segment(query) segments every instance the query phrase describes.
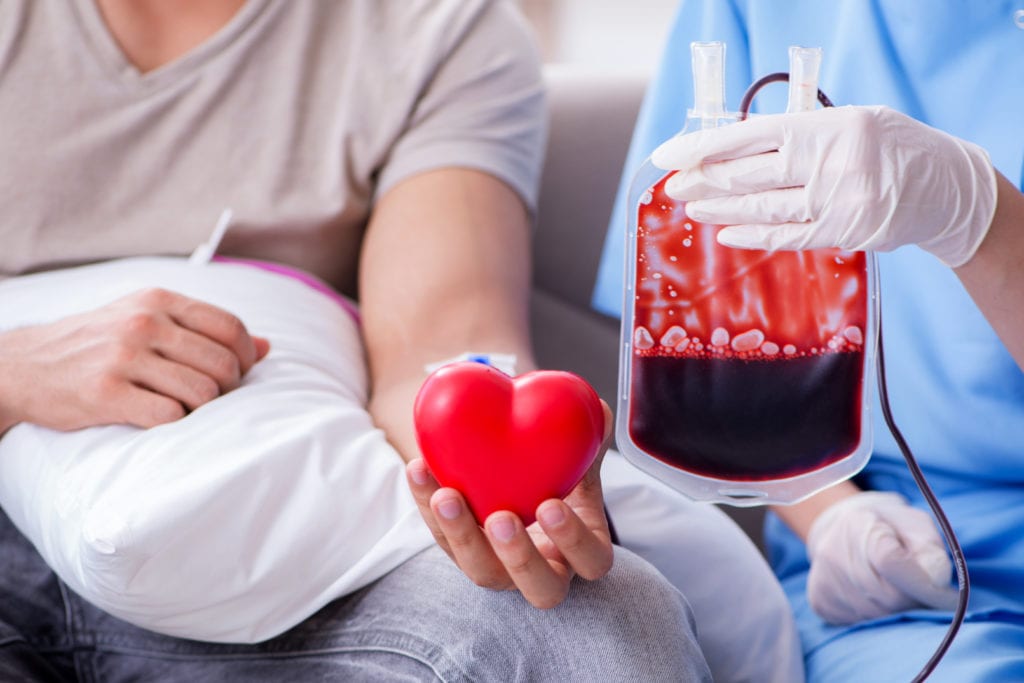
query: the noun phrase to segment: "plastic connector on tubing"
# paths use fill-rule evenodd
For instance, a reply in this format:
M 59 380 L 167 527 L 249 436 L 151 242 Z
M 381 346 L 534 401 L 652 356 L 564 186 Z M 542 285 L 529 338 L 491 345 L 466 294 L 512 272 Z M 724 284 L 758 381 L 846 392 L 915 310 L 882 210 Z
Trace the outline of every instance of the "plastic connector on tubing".
M 694 89 L 694 106 L 688 113 L 689 118 L 701 119 L 701 128 L 717 127 L 719 120 L 726 116 L 725 103 L 724 70 L 725 44 L 718 41 L 713 42 L 691 42 L 691 54 Z
M 790 46 L 789 51 L 789 97 L 786 111 L 791 113 L 815 110 L 817 100 L 819 75 L 822 58 L 822 49 L 818 47 L 812 47 Z

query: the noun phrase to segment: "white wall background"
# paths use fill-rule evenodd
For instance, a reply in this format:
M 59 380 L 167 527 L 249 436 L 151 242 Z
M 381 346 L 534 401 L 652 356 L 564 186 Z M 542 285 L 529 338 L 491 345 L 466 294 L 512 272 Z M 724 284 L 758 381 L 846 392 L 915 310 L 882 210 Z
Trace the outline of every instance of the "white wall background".
M 656 67 L 678 0 L 519 0 L 527 16 L 535 27 L 547 62 L 570 65 L 601 72 L 651 74 Z

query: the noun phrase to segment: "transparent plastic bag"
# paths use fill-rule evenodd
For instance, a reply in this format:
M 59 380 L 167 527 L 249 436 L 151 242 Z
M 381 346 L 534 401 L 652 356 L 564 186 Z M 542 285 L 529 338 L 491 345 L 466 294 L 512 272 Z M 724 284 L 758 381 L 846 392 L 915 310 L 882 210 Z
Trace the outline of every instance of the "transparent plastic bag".
M 831 249 L 795 252 L 742 250 L 719 245 L 714 237 L 720 228 L 688 219 L 683 204 L 663 193 L 668 174 L 647 161 L 635 176 L 628 200 L 625 300 L 623 310 L 617 438 L 620 450 L 632 463 L 695 499 L 743 506 L 794 503 L 858 472 L 868 460 L 871 446 L 870 402 L 877 321 L 874 255 Z M 726 112 L 720 100 L 722 44 L 694 43 L 695 103 L 682 133 L 717 125 L 744 125 Z M 791 87 L 818 88 L 816 72 L 791 80 Z

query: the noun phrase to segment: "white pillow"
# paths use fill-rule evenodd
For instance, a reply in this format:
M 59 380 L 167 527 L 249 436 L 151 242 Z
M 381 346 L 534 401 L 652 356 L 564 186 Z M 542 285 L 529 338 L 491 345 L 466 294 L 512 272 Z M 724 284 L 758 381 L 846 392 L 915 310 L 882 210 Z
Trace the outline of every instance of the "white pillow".
M 271 339 L 271 353 L 251 370 L 241 387 L 197 409 L 180 421 L 145 430 L 122 426 L 99 427 L 64 433 L 26 424 L 15 426 L 0 441 L 0 505 L 53 569 L 75 591 L 105 611 L 142 627 L 178 637 L 227 642 L 257 642 L 294 626 L 333 599 L 366 585 L 432 543 L 405 483 L 403 462 L 365 411 L 368 385 L 358 324 L 337 302 L 297 280 L 230 262 L 191 267 L 184 259 L 139 257 L 0 281 L 0 330 L 52 320 L 97 307 L 140 288 L 158 286 L 218 305 L 239 316 L 251 332 Z

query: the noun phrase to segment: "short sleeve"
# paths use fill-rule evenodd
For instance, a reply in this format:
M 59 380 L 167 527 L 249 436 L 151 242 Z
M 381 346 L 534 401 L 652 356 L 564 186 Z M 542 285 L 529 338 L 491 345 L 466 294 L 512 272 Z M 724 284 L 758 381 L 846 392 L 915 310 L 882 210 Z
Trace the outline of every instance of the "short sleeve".
M 393 146 L 380 175 L 377 193 L 382 194 L 399 181 L 420 172 L 446 167 L 466 167 L 490 173 L 510 185 L 520 196 L 531 212 L 535 212 L 546 133 L 545 99 L 538 51 L 529 27 L 512 3 L 501 0 L 484 3 L 470 21 L 462 23 L 449 51 L 438 59 L 437 66 L 418 97 L 405 129 Z

